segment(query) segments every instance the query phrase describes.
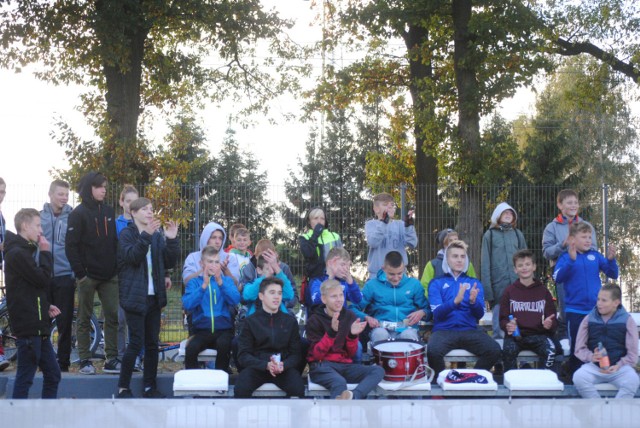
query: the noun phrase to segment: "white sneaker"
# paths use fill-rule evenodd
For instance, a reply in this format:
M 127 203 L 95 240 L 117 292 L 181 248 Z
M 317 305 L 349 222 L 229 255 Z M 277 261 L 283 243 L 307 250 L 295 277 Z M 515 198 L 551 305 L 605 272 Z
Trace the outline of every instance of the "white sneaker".
M 340 395 L 335 398 L 338 400 L 352 400 L 353 398 L 353 392 L 349 390 L 344 390 Z
M 2 371 L 9 367 L 10 363 L 8 359 L 3 355 L 0 355 L 0 371 Z

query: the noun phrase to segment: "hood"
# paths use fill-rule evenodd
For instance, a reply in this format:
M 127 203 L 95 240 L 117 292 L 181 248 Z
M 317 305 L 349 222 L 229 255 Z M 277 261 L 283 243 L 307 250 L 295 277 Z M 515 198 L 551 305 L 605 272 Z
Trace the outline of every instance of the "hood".
M 380 269 L 377 274 L 376 276 L 377 280 L 390 287 L 400 287 L 406 282 L 408 278 L 405 272 L 397 286 L 392 285 L 387 281 L 386 274 L 383 269 Z
M 51 206 L 51 203 L 47 202 L 43 204 L 43 211 L 49 213 L 53 213 L 53 210 Z M 66 204 L 65 204 L 62 209 L 61 215 L 62 214 L 69 214 L 73 209 L 70 205 Z
M 227 236 L 224 228 L 219 224 L 215 222 L 209 222 L 205 227 L 200 237 L 200 252 L 207 246 L 207 243 L 211 236 L 213 232 L 217 230 L 221 231 L 223 235 L 223 239 L 222 246 L 220 250 L 222 252 L 227 239 Z
M 507 210 L 511 210 L 514 214 L 514 218 L 511 224 L 514 228 L 517 221 L 517 214 L 516 210 L 507 203 L 506 202 L 502 202 L 495 208 L 491 217 L 491 221 L 490 228 L 495 228 L 500 227 L 498 221 L 503 212 Z
M 4 244 L 5 245 L 4 252 L 6 253 L 15 248 L 24 248 L 34 253 L 37 249 L 36 244 L 29 241 L 19 235 L 7 230 L 6 232 Z
M 447 255 L 448 248 L 444 250 L 444 256 L 442 262 L 442 267 L 444 274 L 448 274 L 453 276 L 452 271 L 449 265 L 448 266 Z M 468 271 L 470 263 L 470 261 L 467 253 L 466 263 L 464 269 L 464 274 Z
M 83 203 L 93 206 L 97 206 L 98 202 L 93 199 L 92 190 L 92 184 L 97 175 L 103 175 L 99 172 L 90 172 L 81 178 L 81 179 L 76 189 Z

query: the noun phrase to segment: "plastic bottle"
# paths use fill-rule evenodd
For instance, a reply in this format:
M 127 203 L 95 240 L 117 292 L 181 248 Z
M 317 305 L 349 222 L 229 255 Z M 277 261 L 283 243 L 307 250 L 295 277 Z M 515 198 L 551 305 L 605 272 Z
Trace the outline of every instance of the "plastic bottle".
M 519 328 L 516 323 L 516 325 L 515 329 L 512 334 L 512 335 L 515 340 L 520 340 L 521 338 L 521 334 Z M 514 320 L 514 316 L 513 315 L 509 315 L 509 320 L 510 322 Z
M 600 359 L 599 364 L 601 369 L 606 370 L 610 367 L 610 361 L 606 348 L 603 346 L 602 342 L 598 342 L 598 346 L 600 354 Z

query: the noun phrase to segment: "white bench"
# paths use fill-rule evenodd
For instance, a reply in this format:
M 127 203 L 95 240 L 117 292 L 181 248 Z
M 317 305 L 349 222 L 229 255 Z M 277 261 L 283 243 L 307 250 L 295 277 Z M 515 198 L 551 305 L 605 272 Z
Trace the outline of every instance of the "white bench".
M 521 369 L 517 370 L 510 370 L 504 374 L 504 386 L 511 391 L 525 391 L 529 392 L 536 391 L 564 391 L 564 384 L 558 378 L 556 373 L 550 370 L 542 369 Z
M 217 350 L 213 349 L 205 349 L 198 354 L 198 362 L 207 362 L 211 361 L 215 362 L 217 355 Z M 184 361 L 186 353 L 186 347 L 189 339 L 186 339 L 182 341 L 181 340 L 176 361 Z
M 313 396 L 321 396 L 326 397 L 330 396 L 330 391 L 323 386 L 319 384 L 313 382 L 310 376 L 307 377 L 308 382 L 307 389 L 308 395 Z M 358 384 L 347 384 L 347 389 L 351 391 L 355 389 Z
M 181 370 L 175 373 L 174 377 L 173 390 L 174 396 L 227 396 L 229 387 L 229 374 L 221 370 L 197 369 L 191 369 L 189 370 Z

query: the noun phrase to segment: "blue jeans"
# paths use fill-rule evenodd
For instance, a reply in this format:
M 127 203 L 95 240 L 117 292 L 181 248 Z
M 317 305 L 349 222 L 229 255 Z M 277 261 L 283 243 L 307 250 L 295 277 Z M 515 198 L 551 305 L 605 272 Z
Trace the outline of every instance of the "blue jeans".
M 43 374 L 43 379 L 42 398 L 45 399 L 57 398 L 58 385 L 61 379 L 61 372 L 57 362 L 55 352 L 48 336 L 29 336 L 16 339 L 18 363 L 16 377 L 13 394 L 13 399 L 19 399 L 28 398 L 29 389 L 32 385 L 37 368 L 39 367 Z

